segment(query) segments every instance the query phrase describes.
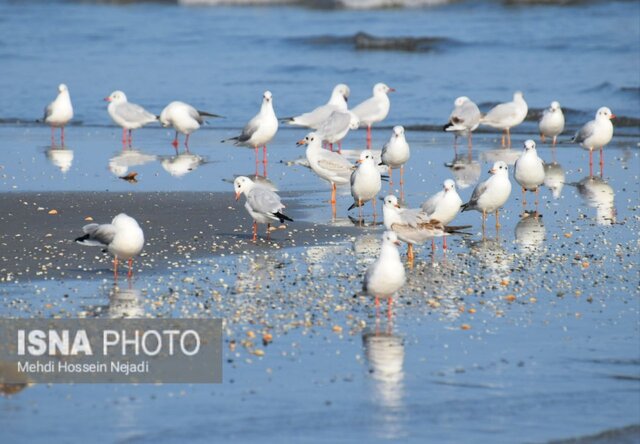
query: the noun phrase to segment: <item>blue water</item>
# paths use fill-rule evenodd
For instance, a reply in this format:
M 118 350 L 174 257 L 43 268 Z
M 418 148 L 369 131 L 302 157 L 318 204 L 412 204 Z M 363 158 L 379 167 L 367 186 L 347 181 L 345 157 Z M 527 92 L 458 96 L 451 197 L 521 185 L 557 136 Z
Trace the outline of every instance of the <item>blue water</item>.
M 472 225 L 470 238 L 452 237 L 447 260 L 424 247 L 395 308 L 392 340 L 399 354 L 379 358 L 394 370 L 382 373 L 369 342 L 376 323 L 371 300 L 352 297 L 360 288 L 360 277 L 374 256 L 380 228 L 365 228 L 356 236 L 316 248 L 178 261 L 165 271 L 142 272 L 131 285 L 139 296 L 130 313 L 161 316 L 220 316 L 227 320 L 226 341 L 245 339 L 248 329 L 260 334 L 263 321 L 273 329 L 274 341 L 259 358 L 242 346 L 226 353 L 222 386 L 99 386 L 36 385 L 0 402 L 0 441 L 5 442 L 192 442 L 342 442 L 367 439 L 372 442 L 539 442 L 591 434 L 640 422 L 638 275 L 639 127 L 627 118 L 605 152 L 604 184 L 588 179 L 588 153 L 564 142 L 556 151 L 541 146 L 539 154 L 546 162 L 558 161 L 567 179 L 557 199 L 546 187 L 541 192 L 541 226 L 520 220 L 521 200 L 517 189 L 503 212 L 501 236 L 496 236 L 490 219 L 488 239 L 481 241 L 478 213 L 464 213 L 455 222 Z M 523 90 L 531 108 L 541 109 L 555 99 L 568 108 L 565 140 L 601 106 L 609 106 L 617 115 L 640 119 L 640 4 L 636 2 L 589 2 L 576 6 L 505 6 L 499 2 L 461 2 L 436 8 L 357 11 L 284 7 L 208 8 L 146 3 L 120 6 L 70 2 L 0 2 L 0 191 L 108 190 L 113 191 L 232 191 L 227 179 L 253 171 L 253 152 L 220 144 L 220 139 L 235 134 L 257 110 L 263 90 L 272 90 L 278 116 L 297 114 L 325 102 L 334 83 L 349 83 L 352 105 L 369 96 L 372 85 L 380 80 L 396 88 L 389 117 L 374 133 L 374 147 L 380 147 L 396 124 L 406 125 L 413 156 L 407 168 L 406 202 L 415 207 L 453 173 L 443 165 L 454 160 L 451 135 L 418 129 L 417 125 L 444 124 L 456 96 L 469 95 L 486 111 L 492 103 L 508 100 L 516 89 Z M 102 272 L 57 281 L 29 280 L 0 287 L 0 314 L 15 316 L 119 316 L 123 310 L 108 278 L 106 261 Z M 170 100 L 182 100 L 223 116 L 191 136 L 191 153 L 178 158 L 170 144 L 173 132 L 153 126 L 134 132 L 135 160 L 120 148 L 120 129 L 112 125 L 102 98 L 116 88 L 157 114 Z M 306 131 L 283 127 L 270 147 L 270 177 L 281 190 L 303 192 L 292 197 L 304 206 L 303 220 L 329 224 L 328 187 L 303 166 L 287 164 L 304 154 L 294 144 Z M 68 129 L 65 152 L 50 149 L 48 128 L 34 123 L 62 81 L 69 86 L 77 117 Z M 346 38 L 362 30 L 376 36 L 430 36 L 448 39 L 430 52 L 356 51 Z M 484 177 L 496 155 L 504 155 L 496 133 L 477 133 L 471 163 L 461 146 L 457 163 L 469 165 Z M 517 150 L 526 138 L 537 138 L 534 121 L 513 130 Z M 339 195 L 337 223 L 345 224 L 350 196 Z M 178 177 L 169 173 L 170 165 L 191 159 L 197 163 Z M 349 134 L 345 146 L 353 151 L 363 146 L 364 132 Z M 138 171 L 140 183 L 130 185 L 116 176 Z M 600 200 L 576 185 L 580 182 L 605 192 Z M 474 184 L 458 182 L 463 200 L 469 197 Z M 277 281 L 282 294 L 262 284 Z M 294 322 L 311 318 L 312 326 Z M 388 327 L 382 315 L 381 333 Z

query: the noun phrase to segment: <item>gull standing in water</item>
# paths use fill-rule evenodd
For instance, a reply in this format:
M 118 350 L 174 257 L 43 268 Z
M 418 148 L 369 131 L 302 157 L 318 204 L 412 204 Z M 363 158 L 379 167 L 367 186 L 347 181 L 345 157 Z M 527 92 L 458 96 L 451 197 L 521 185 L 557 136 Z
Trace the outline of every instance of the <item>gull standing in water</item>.
M 548 109 L 545 109 L 539 122 L 539 130 L 542 143 L 545 143 L 545 137 L 549 137 L 552 138 L 552 146 L 555 147 L 557 140 L 557 136 L 561 134 L 564 129 L 565 121 L 564 115 L 559 103 L 556 101 L 552 101 Z
M 350 130 L 356 130 L 359 126 L 359 120 L 352 112 L 346 111 L 333 111 L 329 117 L 323 122 L 319 126 L 316 132 L 321 138 L 323 142 L 329 143 L 331 152 L 333 149 L 333 144 L 338 142 L 338 152 L 341 153 L 341 142 Z
M 499 210 L 507 201 L 511 192 L 511 183 L 509 177 L 507 164 L 503 161 L 497 161 L 489 171 L 491 177 L 485 181 L 478 184 L 474 190 L 470 200 L 461 206 L 463 212 L 469 210 L 475 210 L 482 213 L 482 231 L 484 236 L 485 230 L 485 226 L 487 213 L 495 212 L 496 222 L 496 230 L 500 229 L 499 216 Z
M 477 105 L 466 96 L 460 96 L 454 102 L 454 109 L 449 117 L 448 123 L 444 125 L 443 130 L 449 132 L 454 132 L 454 147 L 457 147 L 457 138 L 460 136 L 467 136 L 468 140 L 468 147 L 472 148 L 472 132 L 476 130 L 480 123 L 481 114 Z
M 403 189 L 404 183 L 404 164 L 409 160 L 410 154 L 410 148 L 405 137 L 405 131 L 403 126 L 395 126 L 393 129 L 393 133 L 387 143 L 383 146 L 381 154 L 381 161 L 380 165 L 387 165 L 389 169 L 389 186 L 393 187 L 393 168 L 400 168 L 400 187 L 401 199 L 405 198 Z
M 375 297 L 376 315 L 378 314 L 379 304 L 379 298 L 385 298 L 388 300 L 388 317 L 391 318 L 391 309 L 393 302 L 393 297 L 396 292 L 401 289 L 404 284 L 406 279 L 404 266 L 402 263 L 398 249 L 399 243 L 397 235 L 392 231 L 385 231 L 382 237 L 382 244 L 380 255 L 377 260 L 370 265 L 366 272 L 363 283 L 363 291 L 369 295 Z
M 105 249 L 114 256 L 114 279 L 117 279 L 118 273 L 118 260 L 128 260 L 128 277 L 132 276 L 132 268 L 133 258 L 141 253 L 144 245 L 144 233 L 135 219 L 123 213 L 121 213 L 114 217 L 110 224 L 88 224 L 83 227 L 84 235 L 75 239 L 75 242 L 87 246 L 97 246 Z
M 443 189 L 426 200 L 422 205 L 422 210 L 430 221 L 436 221 L 445 226 L 452 222 L 459 212 L 460 208 L 463 203 L 457 192 L 455 182 L 451 179 L 446 179 L 443 184 Z M 443 239 L 443 250 L 447 250 L 446 235 Z M 432 244 L 432 249 L 435 249 L 435 242 L 433 239 Z
M 257 241 L 257 223 L 267 224 L 267 239 L 269 239 L 271 228 L 271 223 L 276 222 L 284 223 L 284 220 L 294 222 L 291 218 L 281 212 L 286 207 L 281 202 L 280 197 L 273 191 L 261 185 L 257 184 L 249 178 L 245 176 L 239 176 L 234 181 L 234 188 L 236 192 L 236 199 L 237 201 L 242 193 L 246 196 L 245 208 L 254 220 L 253 227 L 253 241 Z
M 147 111 L 142 107 L 134 103 L 128 102 L 127 98 L 124 92 L 120 91 L 114 91 L 105 99 L 109 104 L 107 109 L 110 116 L 114 122 L 123 128 L 123 133 L 122 138 L 123 148 L 128 144 L 130 148 L 132 144 L 132 130 L 140 128 L 147 124 L 158 120 L 159 117 Z
M 64 128 L 73 117 L 73 109 L 68 88 L 65 84 L 60 84 L 58 87 L 58 94 L 55 100 L 45 107 L 43 121 L 51 127 L 51 141 L 53 146 L 55 143 L 55 128 L 61 128 L 61 145 L 64 146 Z
M 322 105 L 307 113 L 294 117 L 283 119 L 283 120 L 290 125 L 306 127 L 313 129 L 319 129 L 323 122 L 327 120 L 334 111 L 346 112 L 348 108 L 348 98 L 350 94 L 350 90 L 348 86 L 344 84 L 337 84 L 334 88 L 328 102 L 324 105 Z
M 306 157 L 312 170 L 320 177 L 330 183 L 332 187 L 331 203 L 334 217 L 336 213 L 336 186 L 349 183 L 355 167 L 341 155 L 337 153 L 323 149 L 321 145 L 321 138 L 313 132 L 308 134 L 305 138 L 297 142 L 297 146 L 307 145 L 306 153 Z
M 510 129 L 522 123 L 526 117 L 528 112 L 528 107 L 521 91 L 515 92 L 511 102 L 502 103 L 494 107 L 484 116 L 479 120 L 482 124 L 505 131 L 502 137 L 502 147 L 511 147 L 511 138 Z M 505 146 L 505 135 L 506 134 L 507 143 Z
M 371 149 L 371 126 L 375 123 L 380 122 L 386 118 L 390 109 L 390 101 L 388 95 L 389 92 L 393 92 L 396 90 L 383 83 L 377 83 L 373 88 L 373 96 L 359 104 L 351 110 L 358 118 L 361 125 L 367 125 L 367 149 Z
M 381 176 L 377 166 L 374 161 L 374 157 L 370 150 L 366 150 L 362 152 L 358 161 L 359 164 L 357 168 L 352 174 L 350 179 L 351 187 L 351 193 L 355 202 L 348 208 L 349 211 L 355 207 L 359 208 L 360 217 L 362 221 L 362 206 L 368 201 L 372 201 L 373 211 L 373 217 L 375 222 L 376 214 L 376 210 L 375 199 L 381 188 Z
M 593 176 L 593 149 L 600 149 L 600 174 L 602 177 L 604 164 L 603 153 L 603 148 L 612 140 L 614 128 L 611 120 L 616 117 L 608 107 L 600 107 L 597 112 L 594 120 L 587 122 L 575 135 L 571 142 L 578 143 L 585 149 L 589 150 L 589 156 L 590 176 Z
M 384 198 L 383 211 L 384 225 L 387 230 L 392 230 L 400 239 L 408 244 L 407 253 L 408 260 L 411 264 L 414 260 L 413 247 L 414 244 L 422 244 L 428 239 L 442 236 L 446 236 L 444 227 L 442 223 L 430 219 L 427 214 L 419 209 L 413 209 L 403 208 L 399 205 L 398 200 L 395 195 L 389 195 Z
M 523 209 L 526 205 L 526 191 L 535 191 L 535 198 L 536 214 L 537 216 L 539 187 L 544 183 L 545 175 L 544 161 L 537 155 L 536 145 L 533 140 L 527 140 L 524 144 L 524 150 L 520 157 L 516 160 L 514 168 L 514 178 L 518 184 L 522 187 L 523 200 L 522 201 Z
M 199 129 L 204 122 L 205 117 L 221 117 L 220 115 L 198 110 L 189 104 L 179 101 L 173 101 L 164 108 L 160 115 L 159 119 L 163 127 L 173 126 L 175 130 L 175 137 L 172 144 L 177 151 L 178 144 L 178 132 L 186 136 L 184 143 L 186 149 L 188 150 L 188 143 L 190 135 L 194 132 Z
M 272 93 L 269 91 L 264 91 L 263 98 L 260 110 L 245 126 L 239 136 L 223 140 L 222 142 L 233 141 L 235 146 L 243 146 L 255 149 L 256 176 L 258 175 L 259 155 L 259 147 L 262 146 L 263 150 L 263 176 L 267 177 L 267 145 L 274 137 L 278 130 L 278 121 L 274 111 Z

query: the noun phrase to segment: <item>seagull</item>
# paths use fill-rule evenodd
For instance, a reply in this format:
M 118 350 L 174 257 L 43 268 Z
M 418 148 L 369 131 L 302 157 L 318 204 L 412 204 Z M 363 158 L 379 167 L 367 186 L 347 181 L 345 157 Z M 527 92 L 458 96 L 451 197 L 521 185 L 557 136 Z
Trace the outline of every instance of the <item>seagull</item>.
M 355 167 L 341 155 L 321 148 L 321 138 L 314 132 L 308 134 L 305 138 L 297 142 L 297 146 L 307 145 L 306 153 L 306 157 L 312 170 L 320 177 L 330 183 L 332 187 L 331 203 L 335 213 L 336 195 L 336 186 L 349 183 Z
M 460 96 L 454 102 L 455 107 L 450 115 L 448 123 L 443 126 L 444 131 L 454 132 L 454 146 L 457 146 L 457 140 L 458 136 L 468 136 L 468 147 L 472 148 L 472 132 L 476 130 L 480 123 L 481 114 L 477 105 L 466 96 Z
M 273 100 L 271 91 L 264 91 L 260 110 L 245 126 L 239 136 L 223 140 L 222 142 L 233 141 L 235 146 L 243 146 L 255 149 L 256 175 L 258 175 L 259 156 L 258 151 L 261 145 L 263 148 L 263 174 L 266 178 L 267 152 L 267 145 L 274 137 L 278 129 L 278 121 L 273 108 Z
M 608 107 L 600 107 L 597 112 L 594 120 L 587 122 L 575 135 L 572 140 L 573 143 L 579 143 L 585 149 L 589 149 L 589 154 L 590 176 L 593 176 L 593 149 L 600 149 L 600 163 L 601 177 L 603 174 L 603 167 L 604 163 L 603 156 L 603 148 L 612 140 L 614 128 L 611 120 L 616 117 Z
M 58 94 L 55 100 L 45 107 L 43 121 L 51 126 L 51 138 L 52 144 L 54 144 L 55 138 L 55 128 L 61 128 L 61 145 L 64 145 L 64 127 L 73 117 L 73 108 L 70 97 L 68 87 L 64 84 L 60 84 L 58 87 Z
M 537 213 L 539 187 L 544 183 L 545 175 L 545 163 L 537 154 L 536 145 L 533 140 L 527 140 L 524 144 L 524 151 L 515 163 L 514 170 L 514 178 L 518 184 L 522 187 L 523 199 L 523 208 L 526 204 L 526 191 L 534 191 L 536 195 L 535 203 L 536 207 L 536 215 Z
M 127 139 L 130 148 L 132 141 L 132 130 L 140 128 L 147 124 L 158 120 L 159 117 L 147 111 L 139 105 L 129 102 L 124 92 L 118 90 L 111 93 L 111 94 L 103 100 L 109 102 L 107 110 L 113 121 L 123 128 L 123 135 L 122 139 L 123 147 L 127 144 Z M 127 129 L 128 131 L 128 139 L 127 136 Z
M 428 239 L 441 236 L 445 236 L 444 226 L 441 222 L 432 220 L 427 214 L 420 209 L 413 209 L 403 208 L 399 205 L 397 197 L 393 195 L 389 195 L 384 198 L 383 211 L 384 226 L 388 230 L 392 230 L 400 239 L 408 244 L 407 254 L 409 262 L 413 262 L 414 258 L 413 249 L 413 244 L 422 244 Z
M 359 104 L 351 110 L 358 118 L 361 125 L 367 125 L 367 149 L 371 149 L 371 128 L 372 124 L 377 123 L 385 119 L 389 113 L 390 105 L 390 101 L 387 94 L 396 90 L 383 83 L 377 83 L 373 88 L 373 96 Z
M 436 221 L 445 226 L 452 222 L 457 215 L 463 202 L 457 192 L 455 182 L 451 179 L 446 179 L 443 184 L 443 189 L 426 200 L 422 205 L 422 210 L 430 221 Z M 443 237 L 443 249 L 447 250 L 446 237 Z M 435 244 L 432 242 L 432 248 L 435 248 Z
M 337 84 L 334 88 L 328 102 L 324 105 L 320 106 L 309 112 L 295 117 L 284 119 L 285 122 L 291 125 L 306 127 L 316 130 L 319 129 L 321 124 L 329 118 L 334 111 L 339 111 L 346 112 L 348 108 L 348 98 L 350 94 L 350 90 L 348 86 L 344 84 Z
M 132 268 L 133 258 L 141 253 L 145 241 L 144 234 L 137 221 L 123 212 L 114 217 L 110 224 L 98 224 L 94 223 L 86 225 L 82 228 L 85 234 L 75 239 L 75 242 L 87 246 L 97 246 L 103 248 L 114 256 L 114 279 L 117 279 L 118 273 L 118 260 L 128 260 L 128 277 L 132 277 Z
M 565 121 L 564 115 L 559 103 L 558 101 L 553 101 L 548 108 L 544 110 L 543 114 L 539 122 L 539 130 L 542 143 L 545 143 L 545 137 L 552 137 L 552 146 L 555 147 L 557 140 L 557 136 L 561 134 L 564 129 Z
M 273 191 L 263 186 L 257 184 L 249 178 L 245 176 L 239 176 L 234 181 L 234 188 L 236 192 L 236 199 L 237 201 L 242 193 L 246 196 L 245 208 L 254 220 L 253 227 L 253 241 L 257 241 L 257 223 L 267 224 L 267 238 L 269 238 L 271 227 L 271 223 L 278 221 L 283 224 L 285 220 L 293 222 L 293 219 L 280 212 L 286 207 L 281 202 L 280 197 Z
M 373 154 L 368 149 L 362 152 L 358 161 L 359 165 L 355 171 L 351 174 L 350 182 L 351 186 L 351 193 L 355 202 L 348 208 L 349 211 L 357 206 L 362 213 L 361 207 L 368 201 L 372 201 L 374 221 L 376 216 L 375 199 L 381 188 L 381 176 L 377 166 L 375 163 Z
M 382 244 L 380 255 L 377 260 L 370 265 L 366 272 L 363 283 L 363 291 L 374 298 L 377 312 L 379 305 L 379 298 L 384 298 L 388 299 L 388 316 L 391 317 L 391 307 L 393 303 L 392 299 L 395 293 L 402 288 L 406 279 L 404 266 L 401 261 L 398 249 L 399 243 L 397 235 L 392 231 L 384 231 L 382 238 Z
M 495 128 L 504 130 L 507 138 L 508 147 L 511 148 L 511 140 L 510 129 L 522 123 L 526 117 L 528 112 L 528 107 L 521 91 L 514 92 L 513 101 L 499 104 L 493 108 L 484 116 L 480 118 L 480 123 Z M 505 147 L 505 136 L 503 133 L 502 140 L 502 147 Z
M 341 142 L 350 130 L 356 130 L 359 126 L 359 120 L 352 112 L 346 111 L 333 111 L 327 119 L 320 124 L 316 132 L 323 142 L 326 142 L 330 144 L 330 150 L 333 151 L 333 144 L 338 142 L 338 152 L 341 153 Z
M 492 176 L 485 181 L 478 184 L 474 190 L 470 200 L 461 206 L 463 212 L 469 210 L 476 210 L 482 212 L 482 230 L 484 235 L 486 218 L 487 213 L 495 212 L 496 220 L 496 229 L 500 229 L 499 218 L 499 210 L 507 201 L 511 192 L 511 183 L 509 177 L 507 164 L 503 161 L 497 161 L 489 171 Z
M 205 117 L 222 117 L 222 116 L 204 111 L 200 111 L 188 104 L 180 101 L 173 101 L 164 108 L 160 115 L 159 119 L 163 127 L 173 126 L 176 132 L 172 144 L 177 151 L 178 143 L 178 132 L 186 135 L 184 145 L 188 150 L 188 142 L 190 134 L 198 130 L 203 123 Z
M 381 154 L 381 161 L 380 165 L 387 165 L 389 169 L 389 174 L 390 178 L 389 182 L 390 188 L 393 184 L 392 172 L 393 168 L 400 168 L 400 186 L 402 191 L 404 183 L 403 175 L 404 173 L 404 164 L 409 160 L 410 154 L 410 148 L 405 137 L 405 131 L 403 126 L 395 126 L 393 129 L 393 133 L 387 143 L 383 146 Z

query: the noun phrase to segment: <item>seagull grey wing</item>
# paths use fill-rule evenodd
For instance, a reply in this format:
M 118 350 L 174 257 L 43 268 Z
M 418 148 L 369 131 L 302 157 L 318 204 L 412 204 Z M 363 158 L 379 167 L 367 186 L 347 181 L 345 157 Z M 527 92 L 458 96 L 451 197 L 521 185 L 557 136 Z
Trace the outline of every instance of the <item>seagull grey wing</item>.
M 358 119 L 362 120 L 362 117 L 365 117 L 375 113 L 378 111 L 379 105 L 377 101 L 373 97 L 368 99 L 361 103 L 350 111 L 355 114 Z
M 515 105 L 512 102 L 500 104 L 493 108 L 489 112 L 485 117 L 485 121 L 494 122 L 500 122 L 505 120 L 516 116 L 517 112 Z
M 320 167 L 329 171 L 336 172 L 341 172 L 350 171 L 353 169 L 353 165 L 346 159 L 339 154 L 325 150 L 320 152 L 319 157 L 317 162 Z
M 145 122 L 152 121 L 156 120 L 156 116 L 147 111 L 139 105 L 129 102 L 125 102 L 116 107 L 116 114 L 118 115 L 127 121 L 132 122 Z
M 337 134 L 345 130 L 349 126 L 351 119 L 351 115 L 345 112 L 333 111 L 330 116 L 319 125 L 317 132 L 323 137 Z
M 43 120 L 45 120 L 52 114 L 53 110 L 53 102 L 49 103 L 44 109 L 44 113 Z
M 85 245 L 107 247 L 113 240 L 116 233 L 116 229 L 114 225 L 110 224 L 104 224 L 100 225 L 96 224 L 88 224 L 83 227 L 84 236 L 75 240 Z
M 237 142 L 240 143 L 247 142 L 254 134 L 259 128 L 257 116 L 253 118 L 246 124 L 241 133 L 238 137 Z
M 480 119 L 480 111 L 476 104 L 470 101 L 466 101 L 458 110 L 454 110 L 455 115 L 454 118 L 458 119 L 460 123 L 464 123 L 468 127 L 470 128 L 478 124 Z
M 470 205 L 473 206 L 475 205 L 482 194 L 486 191 L 487 187 L 487 181 L 484 181 L 477 185 L 473 192 L 469 202 Z
M 422 222 L 421 213 L 421 209 L 404 209 L 400 211 L 400 216 L 402 224 L 411 226 L 412 227 L 417 227 L 420 222 Z
M 588 138 L 593 135 L 595 126 L 595 119 L 585 124 L 575 135 L 572 142 L 581 143 Z
M 437 204 L 439 200 L 439 193 L 436 194 L 432 196 L 423 203 L 421 209 L 428 215 L 432 214 L 435 212 Z
M 247 200 L 254 210 L 261 213 L 269 213 L 271 214 L 279 212 L 283 207 L 279 196 L 269 189 L 262 187 L 256 187 L 248 194 Z
M 189 116 L 196 120 L 199 124 L 203 124 L 204 120 L 204 117 L 193 107 L 189 105 L 185 105 L 187 106 Z

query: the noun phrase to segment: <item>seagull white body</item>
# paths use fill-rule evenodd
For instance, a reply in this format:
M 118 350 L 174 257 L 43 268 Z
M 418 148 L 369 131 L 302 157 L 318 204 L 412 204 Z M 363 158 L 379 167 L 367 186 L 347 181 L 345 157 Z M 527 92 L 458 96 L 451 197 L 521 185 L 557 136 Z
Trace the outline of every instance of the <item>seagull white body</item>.
M 276 222 L 293 221 L 292 219 L 282 213 L 282 211 L 285 207 L 277 193 L 266 187 L 258 184 L 246 176 L 239 176 L 234 181 L 234 187 L 237 201 L 242 193 L 246 196 L 245 208 L 254 221 L 254 241 L 257 236 L 257 228 L 256 223 L 269 224 Z
M 436 220 L 445 226 L 452 222 L 458 214 L 463 203 L 456 189 L 455 182 L 450 179 L 446 179 L 443 184 L 443 189 L 425 201 L 422 205 L 422 210 L 427 216 L 429 220 Z
M 381 163 L 391 168 L 398 168 L 404 165 L 409 160 L 410 154 L 410 147 L 406 140 L 404 127 L 400 126 L 394 126 L 392 134 L 388 142 L 383 146 L 381 154 Z
M 142 107 L 134 103 L 128 102 L 127 98 L 124 92 L 120 91 L 114 91 L 104 100 L 110 102 L 107 108 L 109 115 L 116 124 L 127 130 L 131 130 L 140 128 L 147 124 L 154 122 L 158 120 L 157 116 L 147 111 Z
M 270 91 L 264 91 L 260 110 L 245 126 L 239 136 L 227 140 L 233 140 L 235 145 L 248 147 L 254 149 L 267 144 L 275 137 L 278 129 L 278 121 L 273 106 L 273 97 Z
M 522 123 L 526 117 L 528 111 L 528 107 L 522 93 L 518 91 L 515 93 L 511 102 L 501 103 L 490 110 L 485 116 L 481 118 L 481 123 L 498 129 L 507 130 Z
M 350 181 L 351 185 L 351 193 L 355 202 L 349 209 L 361 206 L 368 201 L 375 199 L 381 188 L 381 175 L 374 161 L 374 158 L 370 150 L 366 150 L 361 153 L 359 161 L 359 165 L 356 170 L 352 173 Z
M 398 240 L 396 234 L 390 231 L 386 231 L 383 235 L 382 245 L 380 255 L 376 261 L 369 266 L 365 275 L 363 285 L 363 290 L 368 294 L 377 298 L 392 298 L 395 293 L 402 288 L 406 279 L 404 266 L 402 263 L 398 249 Z
M 454 132 L 456 136 L 466 136 L 479 127 L 481 114 L 477 105 L 466 96 L 460 96 L 454 102 L 454 109 L 449 117 L 448 123 L 444 126 L 444 130 L 450 132 Z
M 83 231 L 86 235 L 76 239 L 79 244 L 89 246 L 97 246 L 106 248 L 108 252 L 118 259 L 125 260 L 131 259 L 141 253 L 144 245 L 144 235 L 142 230 L 136 220 L 123 212 L 114 217 L 110 224 L 88 224 L 83 227 Z
M 539 122 L 539 130 L 543 144 L 546 136 L 553 139 L 553 144 L 555 145 L 558 135 L 560 135 L 564 129 L 565 121 L 564 115 L 559 103 L 558 101 L 553 101 L 548 108 L 544 110 L 543 114 Z
M 165 127 L 171 126 L 178 132 L 185 135 L 189 135 L 199 129 L 204 120 L 204 118 L 196 108 L 184 102 L 178 101 L 173 101 L 164 108 L 160 116 L 160 122 Z
M 503 161 L 496 161 L 489 172 L 493 175 L 490 178 L 476 186 L 469 202 L 462 206 L 462 211 L 471 210 L 477 210 L 484 214 L 499 210 L 507 201 L 510 195 L 512 186 L 509 177 L 507 164 Z
M 53 127 L 58 128 L 66 126 L 69 121 L 73 118 L 73 109 L 68 88 L 65 84 L 60 84 L 58 87 L 58 94 L 54 101 L 53 101 L 45 108 L 44 115 L 44 122 Z
M 574 135 L 573 142 L 578 143 L 585 149 L 589 150 L 600 149 L 607 145 L 612 140 L 614 128 L 611 119 L 615 118 L 610 109 L 606 107 L 601 107 L 597 112 L 594 120 L 588 122 Z
M 316 134 L 320 136 L 322 140 L 331 144 L 340 142 L 346 136 L 349 131 L 358 129 L 359 125 L 359 120 L 351 111 L 333 111 L 327 119 L 319 125 Z
M 420 209 L 414 209 L 404 208 L 399 205 L 396 196 L 389 195 L 385 197 L 383 207 L 383 215 L 384 225 L 386 229 L 395 232 L 399 239 L 409 244 L 422 244 L 428 239 L 445 235 L 443 224 L 439 222 L 432 222 L 428 215 Z
M 340 154 L 323 149 L 321 145 L 321 139 L 317 134 L 312 132 L 307 135 L 304 139 L 298 142 L 298 145 L 307 145 L 306 153 L 306 157 L 312 170 L 321 178 L 335 185 L 343 185 L 349 183 L 350 179 L 355 167 L 346 159 Z
M 373 88 L 373 96 L 359 104 L 351 110 L 358 118 L 360 122 L 360 125 L 369 126 L 384 120 L 388 115 L 390 108 L 390 101 L 387 93 L 394 91 L 394 89 L 389 87 L 383 83 L 378 83 Z
M 540 185 L 544 184 L 545 175 L 544 162 L 537 154 L 536 145 L 533 140 L 528 140 L 524 144 L 525 148 L 523 152 L 516 162 L 514 168 L 514 177 L 516 181 L 524 190 L 531 191 L 536 191 Z
M 309 112 L 290 119 L 286 122 L 292 125 L 307 127 L 315 130 L 320 128 L 323 122 L 327 120 L 334 111 L 346 112 L 348 108 L 347 100 L 350 94 L 350 90 L 348 86 L 344 84 L 337 84 L 334 88 L 328 102 L 324 105 L 320 106 Z

